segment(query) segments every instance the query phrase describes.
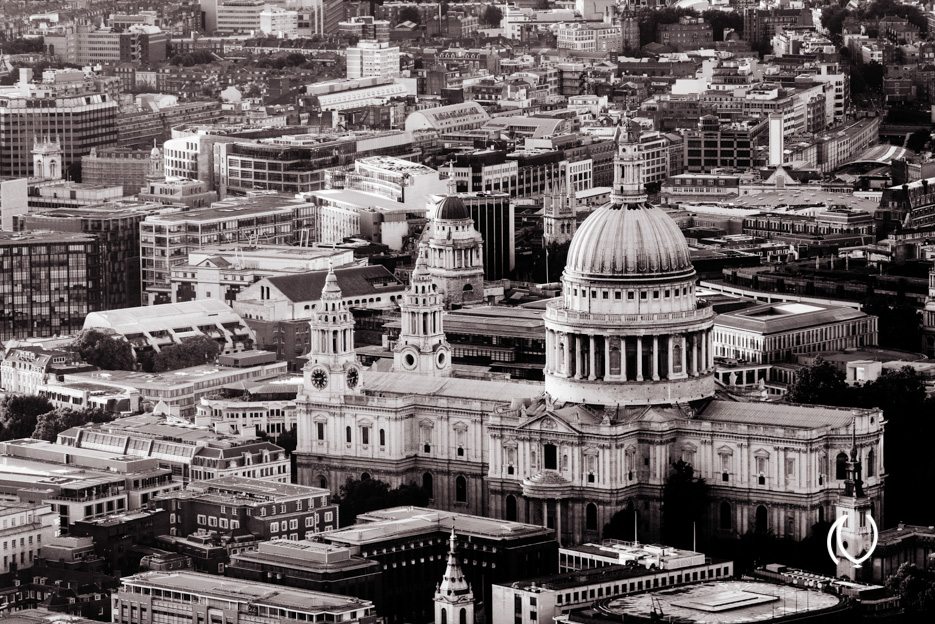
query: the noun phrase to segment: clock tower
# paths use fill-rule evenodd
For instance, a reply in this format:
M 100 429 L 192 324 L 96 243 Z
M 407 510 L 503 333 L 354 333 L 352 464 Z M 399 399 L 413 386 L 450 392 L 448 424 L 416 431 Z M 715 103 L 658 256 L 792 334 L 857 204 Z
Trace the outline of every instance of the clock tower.
M 410 286 L 402 301 L 401 307 L 401 329 L 399 338 L 394 348 L 393 371 L 414 372 L 429 375 L 446 376 L 450 374 L 451 362 L 450 347 L 443 332 L 442 318 L 444 301 L 428 270 L 425 245 L 420 247 L 415 267 L 411 275 Z
M 304 368 L 304 385 L 303 394 L 311 400 L 343 403 L 344 394 L 359 394 L 362 381 L 354 347 L 354 318 L 345 305 L 333 268 L 329 267 L 319 304 L 313 312 L 310 323 L 311 345 L 307 363 Z

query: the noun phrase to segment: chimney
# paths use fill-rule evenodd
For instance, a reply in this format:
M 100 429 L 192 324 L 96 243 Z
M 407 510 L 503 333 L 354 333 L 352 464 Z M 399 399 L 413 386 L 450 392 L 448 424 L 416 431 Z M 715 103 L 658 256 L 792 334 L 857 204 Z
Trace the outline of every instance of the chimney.
M 784 140 L 783 131 L 784 133 L 783 115 L 780 113 L 771 113 L 769 116 L 769 166 L 774 167 L 783 164 Z

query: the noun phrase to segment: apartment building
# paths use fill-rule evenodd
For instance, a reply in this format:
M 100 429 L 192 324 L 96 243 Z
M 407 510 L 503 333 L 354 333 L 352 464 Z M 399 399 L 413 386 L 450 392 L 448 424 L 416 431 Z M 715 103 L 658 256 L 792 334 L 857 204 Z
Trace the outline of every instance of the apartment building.
M 59 517 L 48 504 L 40 503 L 10 502 L 0 502 L 0 548 L 2 548 L 2 564 L 0 564 L 0 574 L 5 574 L 12 571 L 30 568 L 43 543 L 49 543 L 59 530 Z
M 394 77 L 399 75 L 400 69 L 400 50 L 399 46 L 393 46 L 386 42 L 362 40 L 355 46 L 346 48 L 346 70 L 348 79 L 353 79 L 376 76 L 381 77 Z

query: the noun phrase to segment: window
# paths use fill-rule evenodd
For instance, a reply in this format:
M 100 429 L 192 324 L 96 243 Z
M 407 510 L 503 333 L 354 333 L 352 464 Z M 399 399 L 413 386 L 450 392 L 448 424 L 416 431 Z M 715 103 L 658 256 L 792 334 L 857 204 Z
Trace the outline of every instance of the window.
M 379 445 L 381 446 L 385 446 L 386 444 L 386 437 L 385 430 L 380 428 L 379 433 Z
M 426 495 L 430 500 L 434 498 L 433 476 L 427 472 L 422 475 L 422 488 Z
M 846 479 L 847 475 L 847 467 L 848 459 L 846 453 L 842 452 L 836 456 L 835 465 L 836 465 L 835 478 L 841 480 Z
M 316 423 L 317 435 L 317 440 L 325 440 L 325 423 L 321 422 Z
M 369 444 L 369 432 L 370 428 L 366 426 L 361 427 L 361 443 L 365 446 Z
M 279 531 L 279 523 L 280 522 L 276 521 L 270 524 L 270 532 L 273 533 L 278 533 Z
M 591 531 L 596 531 L 598 527 L 597 512 L 597 506 L 593 503 L 589 503 L 586 507 L 586 519 L 585 526 L 586 530 Z
M 871 477 L 875 476 L 876 471 L 875 460 L 875 452 L 872 448 L 867 454 L 866 467 L 866 476 Z
M 198 514 L 197 517 L 197 524 L 201 525 L 205 525 L 207 522 L 206 515 L 202 514 Z
M 544 469 L 557 470 L 557 447 L 553 444 L 548 443 L 543 446 L 543 453 Z
M 352 441 L 352 429 L 349 425 L 346 428 L 346 443 L 350 444 Z
M 755 531 L 759 533 L 765 533 L 768 528 L 768 512 L 766 506 L 760 505 L 756 508 L 755 517 Z
M 456 502 L 461 503 L 467 503 L 467 487 L 466 478 L 463 476 L 458 476 L 456 479 L 456 487 L 455 498 Z
M 506 503 L 505 508 L 506 516 L 506 520 L 511 521 L 517 521 L 517 504 L 515 496 L 511 494 L 506 497 Z

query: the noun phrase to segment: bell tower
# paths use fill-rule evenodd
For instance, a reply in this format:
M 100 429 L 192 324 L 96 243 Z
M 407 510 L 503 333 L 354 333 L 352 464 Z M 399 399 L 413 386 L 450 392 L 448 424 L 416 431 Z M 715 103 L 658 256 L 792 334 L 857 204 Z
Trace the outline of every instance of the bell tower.
M 307 363 L 304 368 L 304 396 L 322 401 L 342 402 L 345 394 L 360 393 L 361 380 L 354 347 L 354 318 L 344 304 L 341 291 L 333 268 L 329 267 L 319 304 L 313 312 L 310 324 L 310 350 Z
M 33 176 L 47 180 L 58 180 L 62 178 L 62 149 L 61 144 L 58 138 L 53 139 L 47 136 L 41 141 L 37 136 L 34 140 L 34 146 L 32 151 L 33 159 Z
M 860 580 L 864 575 L 863 568 L 846 557 L 844 550 L 854 559 L 860 559 L 873 546 L 875 539 L 875 527 L 871 515 L 873 510 L 871 501 L 864 494 L 862 478 L 862 466 L 856 444 L 856 419 L 853 425 L 852 444 L 849 459 L 846 464 L 845 489 L 838 499 L 835 516 L 836 520 L 846 517 L 836 536 L 837 576 L 846 576 L 853 580 Z
M 435 605 L 435 624 L 474 624 L 474 610 L 475 602 L 473 593 L 469 584 L 466 580 L 457 558 L 457 539 L 453 526 L 449 540 L 448 562 L 442 581 L 437 587 L 434 599 Z
M 551 186 L 543 197 L 543 243 L 546 247 L 551 244 L 562 244 L 570 242 L 576 230 L 576 220 L 573 195 L 566 191 L 564 176 L 560 176 L 557 186 Z
M 443 296 L 438 291 L 429 272 L 426 258 L 427 250 L 423 244 L 419 250 L 415 268 L 411 275 L 409 291 L 404 295 L 401 307 L 401 332 L 394 350 L 393 371 L 415 372 L 428 375 L 449 376 L 451 367 L 450 348 L 444 333 L 442 317 L 444 304 Z

